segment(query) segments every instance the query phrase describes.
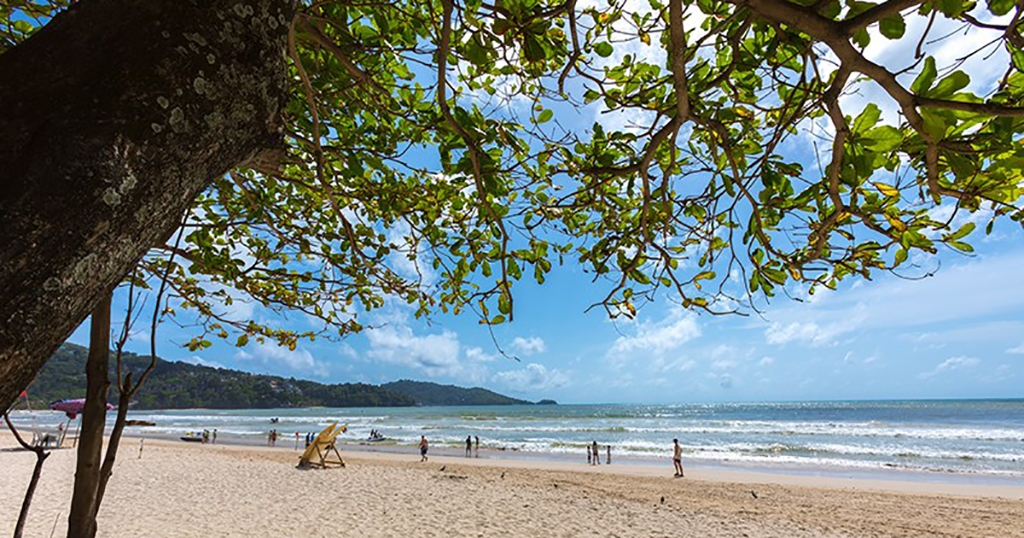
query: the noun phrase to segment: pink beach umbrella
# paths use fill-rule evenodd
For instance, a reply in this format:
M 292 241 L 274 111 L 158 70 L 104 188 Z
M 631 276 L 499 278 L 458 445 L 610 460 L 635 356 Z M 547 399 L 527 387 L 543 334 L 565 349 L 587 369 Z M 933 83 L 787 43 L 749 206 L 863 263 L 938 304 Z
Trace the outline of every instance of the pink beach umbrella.
M 74 419 L 78 416 L 76 415 L 82 412 L 85 406 L 85 399 L 64 399 L 53 402 L 49 405 L 49 409 L 65 412 L 69 419 Z M 114 406 L 107 402 L 106 407 L 107 411 L 114 409 Z

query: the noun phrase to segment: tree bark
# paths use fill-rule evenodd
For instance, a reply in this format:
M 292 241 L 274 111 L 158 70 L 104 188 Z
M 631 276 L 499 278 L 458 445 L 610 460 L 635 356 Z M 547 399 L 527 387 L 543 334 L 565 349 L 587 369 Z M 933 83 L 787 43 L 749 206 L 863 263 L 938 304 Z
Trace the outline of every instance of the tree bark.
M 50 453 L 45 451 L 42 447 L 31 447 L 24 441 L 10 420 L 8 414 L 4 413 L 3 418 L 8 428 L 15 437 L 17 441 L 24 449 L 33 451 L 36 455 L 36 461 L 31 479 L 24 498 L 14 532 L 13 538 L 22 538 L 30 507 L 41 475 L 41 471 L 45 460 L 49 457 Z
M 0 57 L 0 408 L 7 409 L 56 349 L 153 244 L 167 236 L 201 190 L 213 178 L 281 146 L 281 115 L 287 99 L 286 38 L 294 9 L 293 0 L 81 0 L 56 17 L 30 39 Z
M 86 365 L 87 383 L 86 401 L 82 414 L 82 427 L 78 442 L 75 480 L 68 522 L 68 538 L 92 538 L 96 531 L 97 495 L 100 479 L 100 468 L 109 384 L 111 294 L 109 292 L 92 312 L 90 332 L 90 346 Z
M 93 516 L 94 520 L 98 513 L 108 484 L 117 455 L 121 438 L 127 421 L 127 415 L 130 405 L 130 399 L 134 392 L 125 390 L 119 393 L 117 414 L 107 445 L 107 449 L 99 473 Z M 128 378 L 128 384 L 132 381 L 130 372 Z

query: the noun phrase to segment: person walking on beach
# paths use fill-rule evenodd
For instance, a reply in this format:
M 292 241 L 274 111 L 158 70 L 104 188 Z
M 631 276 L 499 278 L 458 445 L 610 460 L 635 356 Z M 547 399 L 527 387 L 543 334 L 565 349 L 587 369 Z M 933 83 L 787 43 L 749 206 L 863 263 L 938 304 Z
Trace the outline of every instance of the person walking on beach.
M 467 434 L 466 444 L 466 448 L 465 457 L 471 457 L 472 449 L 472 437 L 468 435 Z
M 599 447 L 595 439 L 592 444 L 591 449 L 593 458 L 592 459 L 592 465 L 599 465 L 600 463 Z
M 474 436 L 475 444 L 475 451 L 474 453 L 475 457 L 479 457 L 479 447 L 480 441 L 478 436 Z
M 590 446 L 586 446 L 585 449 L 587 456 L 587 461 L 588 465 L 592 464 L 592 452 Z
M 611 448 L 610 444 L 606 446 L 606 453 L 607 457 L 606 460 L 606 464 L 610 464 L 611 462 Z
M 421 462 L 426 462 L 428 459 L 427 455 L 428 449 L 428 442 L 425 436 L 421 436 L 421 440 L 419 445 L 421 456 Z
M 682 477 L 684 476 L 682 464 L 681 459 L 682 450 L 679 444 L 678 439 L 673 439 L 674 446 L 674 450 L 673 461 L 675 469 L 675 477 Z
M 215 444 L 217 440 L 217 429 L 214 429 L 212 432 L 212 443 Z

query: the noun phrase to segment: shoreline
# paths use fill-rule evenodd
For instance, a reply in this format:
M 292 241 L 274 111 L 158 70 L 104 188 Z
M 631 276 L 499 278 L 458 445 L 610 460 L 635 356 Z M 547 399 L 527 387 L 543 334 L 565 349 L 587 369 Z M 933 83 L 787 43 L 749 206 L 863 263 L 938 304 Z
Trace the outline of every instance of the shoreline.
M 796 472 L 781 472 L 768 466 L 760 467 L 734 468 L 683 459 L 687 480 L 715 483 L 797 486 L 833 490 L 853 490 L 869 492 L 932 494 L 977 498 L 996 498 L 1024 500 L 1024 481 L 1008 479 L 994 480 L 987 476 L 973 481 L 970 476 L 939 473 L 919 473 L 904 471 L 907 475 L 883 472 L 878 474 L 858 473 L 818 473 L 810 469 L 801 469 Z M 560 458 L 548 458 L 546 454 L 483 450 L 481 457 L 467 457 L 457 449 L 430 447 L 430 462 L 496 469 L 520 469 L 652 478 L 673 478 L 670 458 L 663 463 L 614 460 L 612 464 L 589 465 Z M 191 443 L 155 436 L 149 437 L 125 434 L 120 447 L 124 453 L 130 453 L 134 441 L 145 439 L 145 447 L 156 446 L 175 449 L 221 450 L 237 453 L 292 455 L 297 459 L 304 448 L 300 438 L 299 449 L 286 445 L 270 446 L 232 442 L 211 444 Z M 416 446 L 375 447 L 363 444 L 338 443 L 338 448 L 343 457 L 376 462 L 403 463 L 418 463 L 419 453 Z M 10 438 L 9 431 L 2 434 Z
M 140 458 L 137 437 L 123 441 L 113 476 L 98 517 L 99 538 L 117 536 L 181 537 L 207 535 L 228 538 L 260 536 L 386 536 L 390 537 L 505 536 L 613 536 L 624 538 L 659 536 L 700 536 L 706 538 L 930 538 L 937 536 L 984 538 L 1024 538 L 1024 485 L 1015 488 L 973 487 L 936 488 L 928 484 L 776 475 L 691 468 L 681 480 L 668 475 L 671 469 L 625 463 L 599 466 L 537 460 L 474 458 L 430 453 L 428 463 L 419 463 L 419 453 L 390 453 L 340 449 L 347 467 L 324 470 L 296 470 L 299 453 L 290 447 L 215 444 L 204 445 L 147 438 Z M 26 536 L 64 535 L 75 468 L 75 450 L 61 448 L 49 456 L 29 516 Z M 29 452 L 15 449 L 11 434 L 0 431 L 0 492 L 0 513 L 16 515 L 35 457 Z M 10 533 L 15 518 L 0 518 L 0 535 Z
M 896 468 L 868 468 L 785 463 L 707 460 L 684 455 L 683 462 L 686 469 L 712 480 L 766 484 L 813 485 L 841 488 L 849 487 L 874 491 L 947 493 L 983 497 L 999 497 L 1024 499 L 1024 482 L 1021 478 L 982 473 L 972 473 Z M 612 473 L 639 476 L 663 476 L 672 470 L 667 448 L 665 459 L 613 454 L 613 463 L 610 467 L 604 463 L 605 451 L 601 452 L 602 465 L 590 466 L 582 461 L 583 457 L 556 452 L 509 450 L 481 447 L 480 457 L 465 458 L 463 448 L 431 445 L 431 454 L 460 461 L 490 462 L 494 465 L 511 465 L 524 468 L 555 469 L 586 472 L 590 469 L 613 468 Z M 377 444 L 339 439 L 338 448 L 343 452 L 371 455 L 393 455 L 401 461 L 405 454 L 418 457 L 418 448 L 411 444 Z M 235 447 L 239 449 L 267 450 L 293 452 L 295 439 L 287 436 L 280 438 L 276 447 L 270 447 L 249 438 L 224 435 L 214 444 L 193 443 L 198 446 Z M 145 439 L 147 443 L 165 443 L 170 446 L 194 445 L 180 440 L 176 434 L 157 433 L 147 436 L 141 427 L 127 427 L 123 434 L 122 446 L 133 440 Z M 4 425 L 0 425 L 0 439 L 9 439 L 13 444 L 13 437 Z M 298 440 L 298 453 L 304 447 L 304 438 Z M 20 432 L 34 431 L 21 425 Z M 617 472 L 618 468 L 632 469 L 628 472 Z

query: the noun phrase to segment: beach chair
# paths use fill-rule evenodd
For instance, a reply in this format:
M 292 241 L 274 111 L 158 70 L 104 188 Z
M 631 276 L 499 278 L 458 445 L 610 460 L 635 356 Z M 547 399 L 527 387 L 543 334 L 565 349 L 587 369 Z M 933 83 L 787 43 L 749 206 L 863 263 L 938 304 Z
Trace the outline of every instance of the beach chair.
M 334 423 L 327 427 L 316 436 L 300 457 L 297 468 L 302 469 L 338 467 L 344 467 L 345 464 L 336 446 L 337 437 L 347 430 L 347 424 L 339 427 Z

